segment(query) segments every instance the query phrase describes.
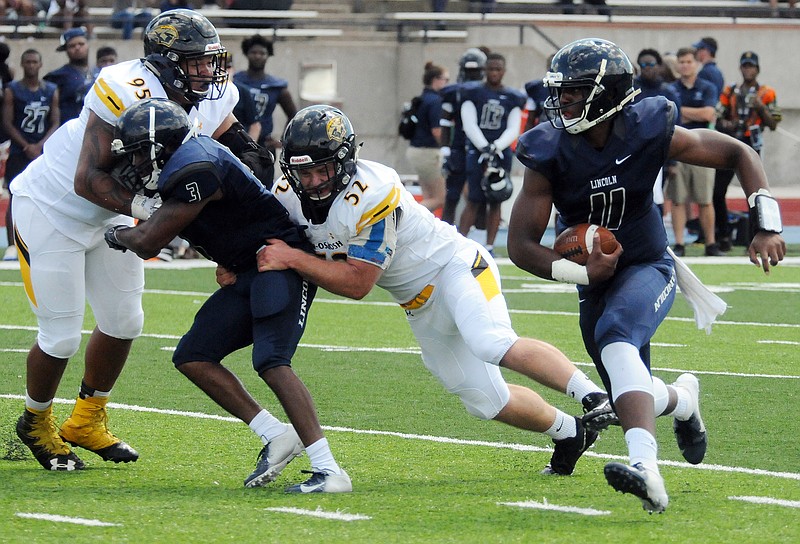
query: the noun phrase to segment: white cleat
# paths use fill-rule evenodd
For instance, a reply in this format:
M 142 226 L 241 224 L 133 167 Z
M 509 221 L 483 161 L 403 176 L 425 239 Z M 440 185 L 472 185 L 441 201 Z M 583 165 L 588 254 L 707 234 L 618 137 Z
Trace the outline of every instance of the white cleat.
M 329 472 L 301 471 L 312 475 L 309 479 L 302 483 L 293 485 L 286 488 L 285 493 L 339 493 L 352 491 L 352 484 L 349 475 L 344 471 L 340 474 L 334 474 Z
M 697 465 L 703 461 L 707 448 L 707 433 L 701 416 L 699 404 L 699 381 L 693 374 L 685 373 L 679 376 L 672 385 L 677 388 L 681 388 L 689 392 L 693 403 L 693 413 L 686 421 L 673 420 L 673 429 L 679 449 L 687 462 Z
M 668 505 L 669 499 L 661 476 L 656 470 L 648 469 L 641 462 L 631 466 L 615 462 L 607 464 L 604 468 L 604 473 L 608 483 L 617 491 L 632 494 L 641 499 L 643 509 L 651 513 L 655 512 L 662 513 Z
M 292 425 L 287 425 L 287 431 L 268 442 L 262 449 L 259 454 L 256 467 L 253 473 L 248 476 L 244 482 L 245 488 L 262 487 L 275 480 L 290 461 L 302 454 L 304 450 L 304 446 Z

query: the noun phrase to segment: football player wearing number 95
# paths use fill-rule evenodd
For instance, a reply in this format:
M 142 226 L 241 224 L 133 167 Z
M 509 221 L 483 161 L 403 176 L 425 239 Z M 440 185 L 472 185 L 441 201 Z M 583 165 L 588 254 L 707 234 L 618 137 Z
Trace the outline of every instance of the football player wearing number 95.
M 673 303 L 677 283 L 688 270 L 668 252 L 667 238 L 659 210 L 653 201 L 653 184 L 667 158 L 718 169 L 734 169 L 752 206 L 751 216 L 756 232 L 749 250 L 750 260 L 767 271 L 785 257 L 785 248 L 777 202 L 770 197 L 765 172 L 756 152 L 730 137 L 706 129 L 686 130 L 676 125 L 679 115 L 673 103 L 662 97 L 647 98 L 634 104 L 633 67 L 624 52 L 613 43 L 599 39 L 581 39 L 565 46 L 555 56 L 544 82 L 551 92 L 545 108 L 551 123 L 541 123 L 520 138 L 516 156 L 526 166 L 523 189 L 514 204 L 509 229 L 508 254 L 517 266 L 543 278 L 578 284 L 581 329 L 585 346 L 612 397 L 628 445 L 630 464 L 608 463 L 604 475 L 615 490 L 636 494 L 647 511 L 662 512 L 668 505 L 668 496 L 658 468 L 654 417 L 671 414 L 678 446 L 687 462 L 700 463 L 705 455 L 707 439 L 699 408 L 699 383 L 692 374 L 681 374 L 671 386 L 650 374 L 650 341 Z M 561 228 L 588 222 L 608 227 L 621 245 L 612 255 L 593 251 L 584 267 L 567 260 L 541 243 L 554 204 L 561 218 Z M 710 322 L 725 308 L 711 315 Z
M 231 112 L 239 99 L 235 86 L 228 86 L 222 46 L 214 26 L 203 16 L 191 10 L 172 10 L 155 17 L 144 31 L 144 58 L 104 67 L 87 96 L 80 116 L 61 126 L 45 144 L 43 154 L 12 182 L 15 237 L 25 289 L 38 324 L 38 335 L 27 359 L 25 412 L 17 424 L 17 433 L 45 469 L 63 471 L 82 469 L 84 464 L 67 443 L 78 445 L 116 463 L 136 461 L 138 453 L 108 430 L 106 404 L 126 361 L 133 340 L 142 332 L 143 320 L 141 301 L 144 282 L 143 264 L 135 255 L 112 251 L 102 238 L 107 226 L 148 218 L 161 200 L 127 190 L 110 175 L 115 161 L 111 151 L 114 124 L 127 107 L 143 98 L 165 97 L 181 105 L 200 123 L 202 132 L 220 140 L 251 166 L 271 165 L 271 157 L 247 138 Z M 84 375 L 72 414 L 59 428 L 51 406 L 69 358 L 79 350 L 86 300 L 92 308 L 97 324 L 86 346 Z
M 495 261 L 484 247 L 458 233 L 454 227 L 436 218 L 404 189 L 395 170 L 377 163 L 358 159 L 356 137 L 349 119 L 339 110 L 325 104 L 299 110 L 284 132 L 281 165 L 284 175 L 273 187 L 273 192 L 288 210 L 292 219 L 305 228 L 317 255 L 313 255 L 273 238 L 259 253 L 259 271 L 291 269 L 330 292 L 354 299 L 362 299 L 376 284 L 386 290 L 406 313 L 407 319 L 420 346 L 424 365 L 450 393 L 457 394 L 469 413 L 484 420 L 493 419 L 526 430 L 545 433 L 556 443 L 546 474 L 571 474 L 580 456 L 594 441 L 598 433 L 585 429 L 581 420 L 556 409 L 527 387 L 505 383 L 499 367 L 515 370 L 580 402 L 588 409 L 607 406 L 607 395 L 571 363 L 556 347 L 540 341 L 519 337 L 512 328 Z

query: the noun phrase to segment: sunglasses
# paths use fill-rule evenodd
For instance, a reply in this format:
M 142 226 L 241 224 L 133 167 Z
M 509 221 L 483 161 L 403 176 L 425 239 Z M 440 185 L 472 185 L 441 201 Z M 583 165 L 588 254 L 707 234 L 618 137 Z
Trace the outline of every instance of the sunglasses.
M 657 66 L 657 63 L 655 62 L 640 62 L 639 65 L 642 68 L 653 67 Z

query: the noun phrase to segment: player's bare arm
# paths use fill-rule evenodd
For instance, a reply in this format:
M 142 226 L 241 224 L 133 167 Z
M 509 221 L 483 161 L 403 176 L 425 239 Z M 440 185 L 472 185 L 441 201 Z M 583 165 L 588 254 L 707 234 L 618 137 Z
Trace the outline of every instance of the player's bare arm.
M 683 162 L 719 169 L 734 169 L 745 194 L 749 198 L 761 191 L 768 191 L 767 177 L 758 154 L 749 146 L 733 138 L 714 131 L 703 129 L 687 130 L 677 126 L 670 147 L 670 158 Z M 755 235 L 748 249 L 750 261 L 763 268 L 765 273 L 769 273 L 770 265 L 775 266 L 786 256 L 786 242 L 779 233 L 773 232 L 759 231 Z
M 280 270 L 291 269 L 318 286 L 332 293 L 349 298 L 359 300 L 368 294 L 381 276 L 383 270 L 375 265 L 362 261 L 350 258 L 339 260 L 328 261 L 309 253 L 289 246 L 280 239 L 269 239 L 265 247 L 258 252 L 258 270 L 262 272 L 272 270 Z
M 76 194 L 103 208 L 131 216 L 131 202 L 134 195 L 128 190 L 114 180 L 110 173 L 116 161 L 111 152 L 111 144 L 114 134 L 114 127 L 104 121 L 93 112 L 90 113 L 85 133 L 74 181 L 74 186 Z
M 166 246 L 186 227 L 198 216 L 207 203 L 222 198 L 222 191 L 218 190 L 212 197 L 190 203 L 186 203 L 173 199 L 169 199 L 151 216 L 149 220 L 140 222 L 137 226 L 117 228 L 114 233 L 115 240 L 125 247 L 132 250 L 142 259 L 147 259 L 157 256 L 161 249 Z

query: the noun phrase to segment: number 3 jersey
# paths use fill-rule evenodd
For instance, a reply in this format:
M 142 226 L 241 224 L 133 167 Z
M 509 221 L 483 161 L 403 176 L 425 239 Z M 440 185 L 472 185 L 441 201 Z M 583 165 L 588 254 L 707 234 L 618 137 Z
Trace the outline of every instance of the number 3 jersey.
M 313 225 L 303 216 L 300 200 L 284 177 L 275 182 L 273 192 L 287 209 L 293 221 L 304 226 L 317 254 L 329 260 L 340 259 L 355 259 L 371 263 L 385 270 L 376 284 L 389 292 L 398 303 L 405 303 L 412 299 L 433 281 L 442 268 L 464 244 L 473 243 L 459 235 L 453 226 L 439 220 L 417 202 L 403 186 L 396 171 L 386 166 L 366 160 L 359 160 L 356 172 L 347 187 L 336 196 L 325 223 Z
M 125 222 L 117 213 L 98 206 L 76 194 L 74 190 L 74 178 L 90 112 L 94 113 L 104 121 L 113 126 L 126 108 L 139 99 L 155 97 L 166 97 L 166 93 L 158 78 L 137 59 L 110 66 L 103 69 L 84 100 L 84 106 L 79 117 L 62 125 L 45 143 L 43 155 L 36 159 L 12 184 L 12 194 L 30 197 L 54 226 L 77 241 L 87 244 L 93 234 L 93 228 L 112 222 Z M 203 101 L 189 112 L 190 119 L 199 119 L 202 134 L 212 135 L 229 115 L 238 101 L 238 91 L 234 85 L 228 85 L 221 98 L 213 101 Z
M 541 123 L 520 137 L 517 149 L 517 158 L 527 167 L 543 175 L 551 182 L 553 202 L 559 213 L 562 227 L 586 222 L 603 226 L 611 230 L 624 249 L 619 266 L 661 258 L 667 246 L 667 239 L 660 211 L 653 201 L 653 186 L 667 158 L 677 116 L 675 104 L 660 96 L 646 99 L 626 107 L 613 119 L 612 134 L 604 149 L 595 149 L 583 135 L 571 135 L 564 131 L 553 128 L 550 123 Z

